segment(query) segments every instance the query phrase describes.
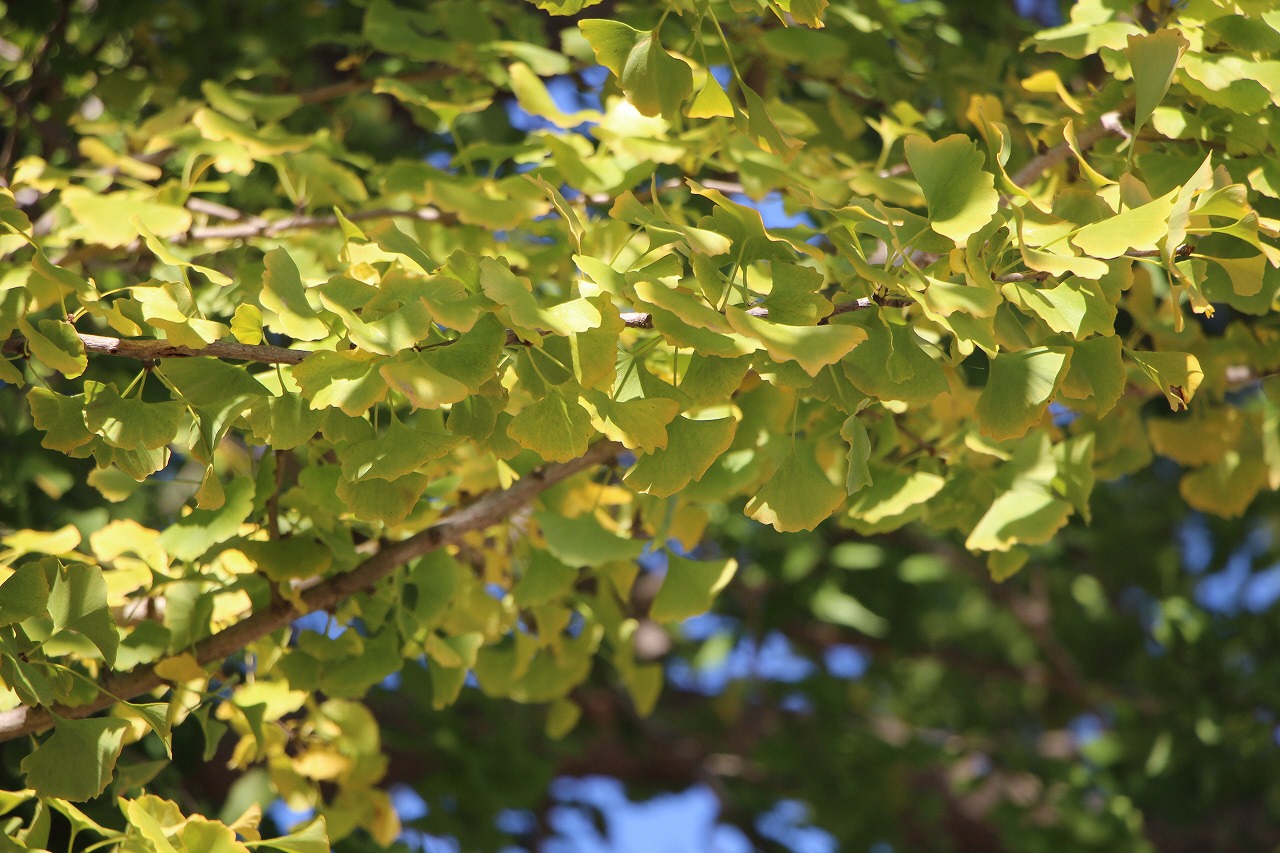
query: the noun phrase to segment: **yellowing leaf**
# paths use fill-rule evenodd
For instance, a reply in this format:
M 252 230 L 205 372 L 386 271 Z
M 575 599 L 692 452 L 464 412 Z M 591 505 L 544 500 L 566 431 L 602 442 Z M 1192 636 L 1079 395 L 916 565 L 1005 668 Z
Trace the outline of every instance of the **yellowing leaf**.
M 862 328 L 845 325 L 805 326 L 785 326 L 754 317 L 741 309 L 730 306 L 725 312 L 730 324 L 740 335 L 758 340 L 763 343 L 771 358 L 779 362 L 796 361 L 809 376 L 816 376 L 822 368 L 837 363 L 868 337 Z
M 1267 487 L 1267 467 L 1260 455 L 1232 450 L 1225 452 L 1218 462 L 1185 474 L 1179 484 L 1179 493 L 1190 506 L 1203 512 L 1227 518 L 1242 516 L 1260 490 Z
M 1071 239 L 1071 243 L 1086 254 L 1096 258 L 1116 258 L 1131 250 L 1153 250 L 1157 248 L 1157 244 L 1168 232 L 1170 219 L 1178 192 L 1176 188 L 1163 196 L 1134 208 L 1126 210 L 1110 218 L 1084 226 Z
M 1205 377 L 1197 357 L 1191 354 L 1178 352 L 1134 352 L 1130 351 L 1129 355 L 1142 369 L 1145 374 L 1154 381 L 1166 397 L 1172 410 L 1179 411 L 1186 409 L 1191 399 Z
M 1039 489 L 1014 489 L 999 496 L 973 529 L 965 543 L 966 548 L 977 551 L 1007 551 L 1014 545 L 1042 544 L 1050 540 L 1066 523 L 1071 513 L 1072 505 Z
M 193 225 L 190 213 L 181 206 L 158 202 L 141 192 L 129 191 L 102 194 L 71 187 L 63 192 L 62 200 L 80 226 L 85 230 L 88 241 L 112 248 L 119 248 L 131 243 L 139 237 L 139 231 L 130 220 L 136 216 L 149 231 L 160 236 L 170 237 L 187 231 Z
M 648 398 L 636 398 L 619 402 L 600 392 L 588 392 L 582 401 L 593 420 L 593 424 L 611 439 L 621 442 L 630 449 L 638 449 L 645 453 L 651 453 L 668 445 L 668 435 L 666 427 L 676 416 L 680 409 L 679 403 L 673 399 L 660 397 Z
M 546 119 L 559 128 L 570 129 L 589 121 L 600 121 L 601 115 L 595 110 L 584 110 L 566 114 L 558 108 L 542 81 L 525 63 L 518 62 L 511 65 L 509 69 L 512 91 L 515 95 L 519 104 L 526 112 Z
M 329 334 L 329 327 L 317 314 L 317 307 L 310 303 L 307 296 L 307 289 L 303 283 L 296 265 L 284 249 L 276 248 L 267 253 L 264 259 L 266 267 L 260 299 L 262 306 L 274 316 L 268 318 L 268 326 L 300 340 L 312 341 L 322 339 Z

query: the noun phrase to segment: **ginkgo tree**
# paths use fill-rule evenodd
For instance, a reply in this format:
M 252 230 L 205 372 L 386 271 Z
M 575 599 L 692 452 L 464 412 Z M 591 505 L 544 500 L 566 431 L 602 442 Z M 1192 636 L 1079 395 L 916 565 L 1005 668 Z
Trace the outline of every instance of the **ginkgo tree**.
M 1178 491 L 1190 507 L 1231 518 L 1280 482 L 1274 303 L 1280 282 L 1276 108 L 1280 103 L 1280 15 L 1263 2 L 1080 0 L 1067 23 L 1006 45 L 951 25 L 940 3 L 878 0 L 737 0 L 280 3 L 269 13 L 221 3 L 112 4 L 10 4 L 0 25 L 4 139 L 0 154 L 0 371 L 10 430 L 38 437 L 22 477 L 37 492 L 12 501 L 0 552 L 0 738 L 21 747 L 25 790 L 0 795 L 0 809 L 39 803 L 11 832 L 18 847 L 43 848 L 52 812 L 98 841 L 136 849 L 319 850 L 361 828 L 389 844 L 400 825 L 380 782 L 387 763 L 364 694 L 411 661 L 425 660 L 437 710 L 455 703 L 469 677 L 491 701 L 545 704 L 550 734 L 569 732 L 581 713 L 572 691 L 602 666 L 645 714 L 662 692 L 662 665 L 636 653 L 637 631 L 705 612 L 738 565 L 705 542 L 729 511 L 794 535 L 827 523 L 867 536 L 909 526 L 961 542 L 1002 581 L 1089 506 L 1094 483 L 1144 470 L 1158 454 L 1183 465 Z M 278 796 L 321 813 L 291 836 L 262 840 L 255 810 L 228 825 L 145 792 L 166 759 L 121 762 L 127 746 L 155 739 L 169 751 L 175 726 L 200 728 L 208 758 L 229 738 L 234 768 L 265 767 Z M 651 601 L 632 596 L 643 555 L 665 554 L 668 573 Z M 74 804 L 116 792 L 124 829 L 95 820 Z M 352 631 L 296 630 L 295 620 L 318 610 Z M 785 227 L 761 218 L 767 200 L 795 215 Z M 72 516 L 60 499 L 92 493 L 97 504 Z

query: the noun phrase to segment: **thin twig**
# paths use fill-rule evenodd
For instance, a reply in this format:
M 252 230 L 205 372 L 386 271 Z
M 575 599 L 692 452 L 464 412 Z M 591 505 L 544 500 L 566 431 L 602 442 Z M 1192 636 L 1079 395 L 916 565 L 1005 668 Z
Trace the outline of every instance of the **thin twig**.
M 331 609 L 360 592 L 365 591 L 403 565 L 433 551 L 456 544 L 467 535 L 503 522 L 546 490 L 580 472 L 611 461 L 624 448 L 618 443 L 604 440 L 592 446 L 582 457 L 532 472 L 507 489 L 489 492 L 468 506 L 455 510 L 432 526 L 404 540 L 383 546 L 378 552 L 351 571 L 332 577 L 299 595 L 300 606 L 282 597 L 265 609 L 197 643 L 191 651 L 201 665 L 222 661 L 254 641 L 282 628 L 308 613 Z M 161 687 L 166 683 L 152 665 L 121 673 L 111 673 L 100 682 L 101 692 L 86 704 L 71 707 L 59 706 L 52 709 L 23 707 L 0 713 L 0 742 L 43 731 L 54 724 L 51 712 L 63 718 L 84 718 L 115 703 L 115 697 L 128 700 Z

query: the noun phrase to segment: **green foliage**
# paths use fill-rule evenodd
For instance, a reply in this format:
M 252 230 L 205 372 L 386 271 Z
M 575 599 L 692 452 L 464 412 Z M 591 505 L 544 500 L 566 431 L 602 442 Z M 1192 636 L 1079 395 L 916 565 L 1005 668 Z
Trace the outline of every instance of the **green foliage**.
M 964 546 L 999 581 L 1014 575 L 1090 512 L 1096 482 L 1144 476 L 1158 454 L 1180 464 L 1178 494 L 1193 509 L 1237 518 L 1280 482 L 1274 309 L 1280 284 L 1278 136 L 1280 17 L 1256 4 L 1076 2 L 1069 23 L 1033 34 L 989 4 L 847 0 L 673 0 L 664 3 L 502 2 L 233 4 L 128 0 L 98 14 L 74 3 L 8 4 L 0 21 L 0 128 L 0 330 L 6 439 L 12 446 L 0 556 L 0 737 L 39 736 L 16 763 L 30 792 L 4 802 L 25 847 L 42 847 L 49 814 L 124 850 L 319 850 L 348 837 L 390 844 L 400 827 L 381 784 L 389 767 L 364 695 L 409 662 L 436 712 L 460 702 L 469 672 L 493 701 L 548 705 L 544 731 L 565 738 L 585 713 L 579 693 L 594 680 L 615 683 L 642 714 L 657 704 L 664 670 L 641 652 L 646 631 L 711 609 L 741 562 L 721 531 L 851 531 L 864 536 L 912 530 Z M 188 816 L 155 794 L 186 731 L 261 789 L 224 821 Z M 829 578 L 805 591 L 806 614 L 878 638 L 894 625 Z M 323 816 L 290 836 L 262 841 L 253 804 L 278 797 Z M 599 102 L 569 109 L 552 97 L 597 63 L 609 72 Z M 111 791 L 121 812 L 96 824 L 73 806 Z M 348 629 L 333 636 L 288 627 L 316 609 Z M 786 228 L 765 221 L 754 203 L 768 198 L 803 216 Z M 647 549 L 668 558 L 660 585 L 641 567 Z

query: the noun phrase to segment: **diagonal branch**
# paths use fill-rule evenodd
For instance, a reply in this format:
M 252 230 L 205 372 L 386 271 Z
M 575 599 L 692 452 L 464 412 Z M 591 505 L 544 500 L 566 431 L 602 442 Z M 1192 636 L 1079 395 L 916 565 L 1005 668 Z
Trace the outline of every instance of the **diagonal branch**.
M 553 486 L 578 473 L 611 461 L 623 448 L 616 442 L 602 441 L 592 446 L 582 457 L 531 472 L 509 488 L 489 492 L 471 504 L 448 514 L 430 527 L 406 539 L 387 545 L 349 572 L 331 578 L 301 593 L 302 607 L 278 597 L 269 608 L 197 643 L 192 651 L 201 665 L 221 661 L 258 639 L 283 628 L 307 613 L 331 609 L 346 599 L 372 586 L 401 566 L 428 553 L 458 543 L 464 535 L 498 524 Z M 128 700 L 166 685 L 152 665 L 127 672 L 110 674 L 101 681 L 102 692 L 86 705 L 52 708 L 52 712 L 63 718 L 83 718 L 111 706 L 118 698 Z M 43 731 L 55 724 L 50 709 L 23 707 L 0 713 L 0 742 Z
M 1072 154 L 1070 145 L 1066 140 L 1030 160 L 1012 176 L 1011 180 L 1018 187 L 1025 188 L 1034 182 L 1046 171 L 1066 161 Z M 1109 134 L 1126 135 L 1126 131 L 1120 123 L 1120 114 L 1132 107 L 1132 102 L 1126 102 L 1114 110 L 1103 115 L 1098 122 L 1086 128 L 1077 135 L 1079 150 L 1084 152 Z

